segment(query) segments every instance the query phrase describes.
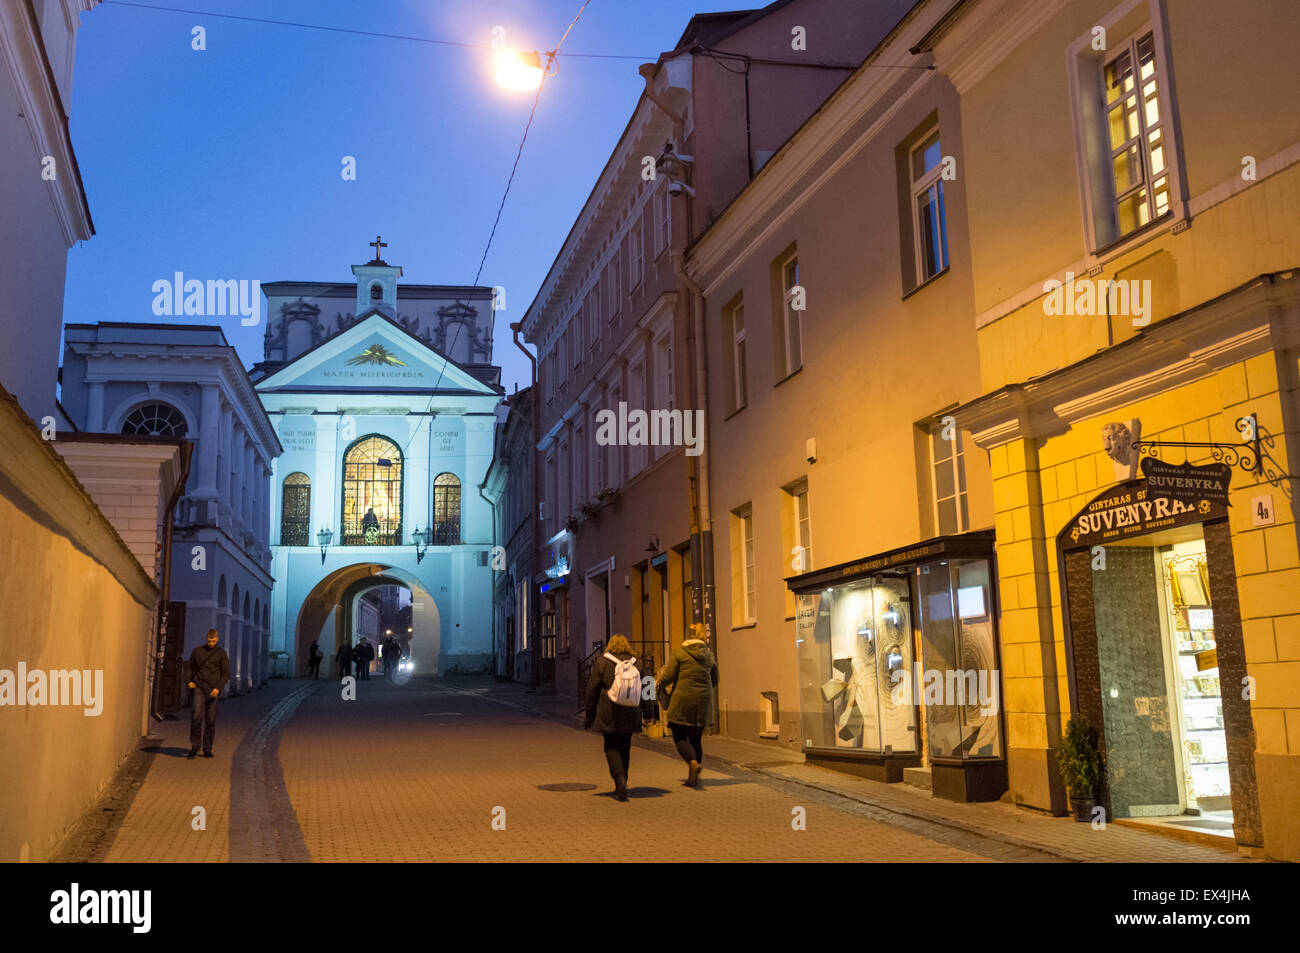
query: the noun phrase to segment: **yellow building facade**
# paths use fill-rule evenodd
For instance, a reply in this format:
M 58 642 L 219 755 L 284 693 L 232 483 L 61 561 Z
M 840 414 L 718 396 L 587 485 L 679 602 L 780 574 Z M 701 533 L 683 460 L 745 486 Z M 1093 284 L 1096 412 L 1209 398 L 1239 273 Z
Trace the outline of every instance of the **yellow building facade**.
M 1100 731 L 1107 767 L 1101 801 L 1112 819 L 1231 832 L 1240 848 L 1279 859 L 1300 860 L 1300 575 L 1295 498 L 1300 429 L 1300 116 L 1281 105 L 1300 99 L 1293 49 L 1300 8 L 1271 0 L 1241 5 L 1124 0 L 959 4 L 915 49 L 951 78 L 961 101 L 967 208 L 982 394 L 952 412 L 989 456 L 993 482 L 1010 797 L 1020 804 L 1059 812 L 1066 806 L 1055 757 L 1067 718 L 1083 713 Z

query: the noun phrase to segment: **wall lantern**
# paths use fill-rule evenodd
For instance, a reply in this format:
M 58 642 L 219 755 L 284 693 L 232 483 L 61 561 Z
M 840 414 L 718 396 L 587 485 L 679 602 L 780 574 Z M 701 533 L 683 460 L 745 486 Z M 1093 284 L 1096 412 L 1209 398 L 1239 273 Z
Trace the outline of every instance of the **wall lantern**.
M 322 564 L 325 562 L 327 549 L 332 541 L 334 531 L 322 528 L 317 536 L 321 551 Z

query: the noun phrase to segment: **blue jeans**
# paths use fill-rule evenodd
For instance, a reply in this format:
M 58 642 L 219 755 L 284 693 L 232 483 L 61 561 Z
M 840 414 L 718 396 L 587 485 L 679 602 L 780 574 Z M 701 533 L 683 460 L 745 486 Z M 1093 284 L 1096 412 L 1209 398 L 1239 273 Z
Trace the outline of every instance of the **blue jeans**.
M 191 748 L 199 749 L 201 741 L 204 752 L 211 752 L 215 733 L 215 723 L 220 696 L 213 697 L 210 692 L 195 688 L 192 692 L 192 712 L 190 734 Z

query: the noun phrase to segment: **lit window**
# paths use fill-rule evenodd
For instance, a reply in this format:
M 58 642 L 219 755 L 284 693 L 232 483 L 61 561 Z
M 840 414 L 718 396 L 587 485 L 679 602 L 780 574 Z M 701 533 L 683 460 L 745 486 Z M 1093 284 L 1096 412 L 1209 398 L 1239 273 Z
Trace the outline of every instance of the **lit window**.
M 756 587 L 752 508 L 746 508 L 740 515 L 743 567 L 743 616 L 746 622 L 754 622 L 756 617 L 755 603 Z
M 944 426 L 937 424 L 931 429 L 931 459 L 933 478 L 935 517 L 939 535 L 951 535 L 964 532 L 969 528 L 969 520 L 964 461 L 964 449 L 960 430 L 955 432 L 952 439 L 944 439 Z
M 305 473 L 295 472 L 286 477 L 283 484 L 281 516 L 280 546 L 309 546 L 310 522 L 310 479 Z
M 1170 185 L 1165 127 L 1152 32 L 1131 40 L 1105 64 L 1104 81 L 1114 221 L 1117 237 L 1121 237 L 1170 212 Z
M 434 512 L 432 545 L 458 545 L 461 541 L 461 483 L 457 477 L 449 473 L 444 473 L 435 478 L 434 485 Z
M 350 446 L 344 456 L 343 479 L 343 545 L 401 545 L 402 505 L 402 453 L 397 444 L 381 436 L 371 435 L 359 439 Z

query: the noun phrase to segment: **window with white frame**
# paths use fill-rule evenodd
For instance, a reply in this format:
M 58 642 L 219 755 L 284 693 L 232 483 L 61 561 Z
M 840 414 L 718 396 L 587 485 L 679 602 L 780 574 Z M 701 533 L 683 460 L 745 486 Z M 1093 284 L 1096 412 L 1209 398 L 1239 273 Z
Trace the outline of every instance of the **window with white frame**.
M 585 457 L 587 446 L 585 439 L 585 423 L 581 420 L 575 424 L 573 450 L 574 457 L 573 468 L 576 499 L 576 504 L 581 504 L 587 502 L 589 498 L 588 485 L 588 472 Z
M 642 282 L 644 275 L 644 264 L 643 253 L 644 249 L 643 236 L 643 218 L 639 216 L 631 228 L 629 239 L 630 243 L 629 248 L 630 263 L 629 268 L 629 284 L 631 289 L 636 289 Z
M 781 352 L 782 366 L 778 369 L 781 377 L 787 376 L 802 366 L 802 312 L 795 307 L 801 308 L 804 303 L 799 274 L 799 262 L 797 253 L 792 253 L 777 262 L 781 285 L 782 315 L 779 330 L 782 343 Z
M 616 248 L 609 265 L 610 285 L 610 299 L 608 311 L 611 322 L 620 314 L 623 290 L 622 286 L 621 255 L 621 248 Z
M 641 409 L 647 412 L 653 408 L 648 407 L 645 360 L 640 360 L 629 368 L 628 376 L 629 396 L 629 410 Z M 629 475 L 633 475 L 641 471 L 646 464 L 646 446 L 642 444 L 629 446 L 628 452 L 629 466 Z M 648 431 L 645 439 L 651 438 Z
M 807 485 L 805 484 L 794 489 L 791 495 L 793 507 L 792 517 L 795 533 L 795 545 L 799 547 L 800 564 L 797 571 L 807 572 L 813 568 L 809 510 Z
M 669 247 L 671 243 L 671 206 L 672 200 L 665 185 L 654 197 L 655 215 L 655 252 L 656 256 Z
M 948 256 L 945 201 L 942 175 L 943 157 L 938 128 L 934 128 L 911 150 L 910 159 L 914 247 L 917 270 L 916 280 L 919 286 L 948 267 Z
M 960 431 L 937 422 L 931 428 L 930 437 L 935 521 L 939 535 L 953 535 L 968 531 L 969 519 L 964 461 L 964 448 Z
M 605 476 L 605 464 L 606 448 L 593 439 L 590 445 L 590 452 L 589 457 L 591 474 L 590 479 L 591 491 L 593 495 L 597 494 L 608 485 Z M 592 428 L 593 437 L 599 433 L 599 428 L 593 415 Z
M 1097 254 L 1159 221 L 1174 222 L 1187 216 L 1178 152 L 1180 142 L 1167 40 L 1166 6 L 1163 0 L 1124 0 L 1073 41 L 1067 53 L 1085 236 L 1089 252 Z M 1097 44 L 1097 28 L 1104 30 L 1109 42 Z
M 737 625 L 751 624 L 756 621 L 756 574 L 754 552 L 753 512 L 751 504 L 746 504 L 732 512 L 732 538 L 733 623 Z
M 539 518 L 543 528 L 543 538 L 550 538 L 557 530 L 556 510 L 558 510 L 556 461 L 554 453 L 549 453 L 546 459 L 544 479 L 545 483 L 545 490 L 541 513 Z
M 569 442 L 567 437 L 560 441 L 557 453 L 557 500 L 556 527 L 557 531 L 564 526 L 573 508 L 573 476 Z
M 744 309 L 743 302 L 737 302 L 724 311 L 724 322 L 729 340 L 730 356 L 728 367 L 730 373 L 729 394 L 731 409 L 738 409 L 747 405 L 747 366 Z
M 654 394 L 653 409 L 671 413 L 675 406 L 673 387 L 673 358 L 671 326 L 663 335 L 655 339 L 653 352 L 654 372 Z M 654 454 L 656 459 L 672 448 L 664 443 L 655 447 Z
M 1104 65 L 1104 92 L 1110 163 L 1110 182 L 1116 238 L 1120 238 L 1169 213 L 1171 200 L 1165 110 L 1162 105 L 1162 86 L 1156 70 L 1156 52 L 1153 34 L 1148 31 L 1127 41 Z
M 613 488 L 618 488 L 622 483 L 623 464 L 622 459 L 623 447 L 616 441 L 607 447 L 608 456 L 606 458 L 608 485 Z M 608 407 L 617 415 L 619 403 L 623 400 L 621 386 L 616 384 L 610 387 Z

